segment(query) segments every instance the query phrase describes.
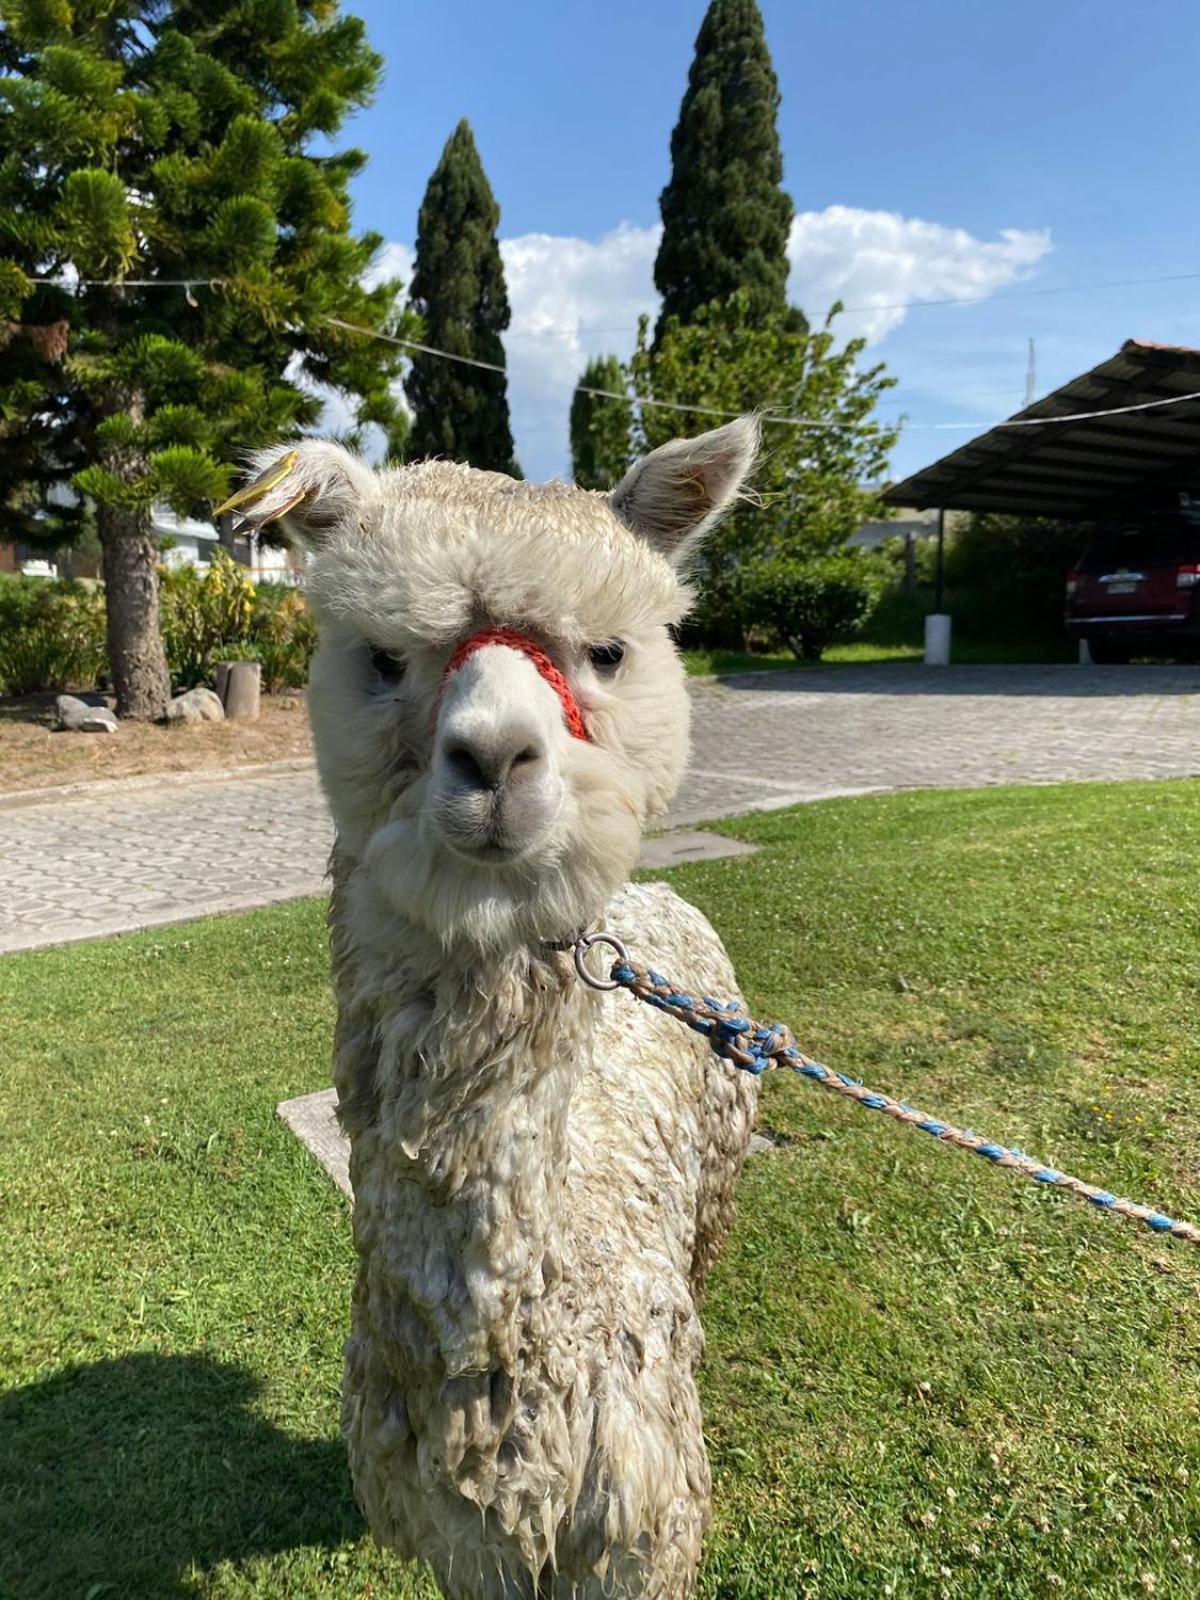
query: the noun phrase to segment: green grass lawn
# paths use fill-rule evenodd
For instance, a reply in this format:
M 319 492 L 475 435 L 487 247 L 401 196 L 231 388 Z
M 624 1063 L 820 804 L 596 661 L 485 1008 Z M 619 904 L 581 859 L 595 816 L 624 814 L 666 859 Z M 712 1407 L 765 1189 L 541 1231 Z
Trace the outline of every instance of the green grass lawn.
M 274 1102 L 326 1082 L 330 1023 L 321 904 L 301 903 L 248 916 L 0 961 L 0 1207 L 0 1593 L 8 1600 L 100 1600 L 171 1596 L 426 1600 L 428 1587 L 364 1539 L 337 1442 L 337 1389 L 351 1267 L 346 1211 L 335 1190 L 273 1116 Z M 709 1291 L 703 1389 L 715 1484 L 715 1522 L 701 1586 L 705 1598 L 1196 1596 L 1200 1522 L 1200 1259 L 1194 1253 L 873 1117 L 793 1078 L 766 1084 L 762 1121 L 790 1142 L 747 1168 L 738 1223 Z M 1200 1111 L 1196 1104 L 1200 786 L 1166 783 L 901 795 L 832 802 L 722 826 L 764 847 L 755 857 L 678 868 L 673 880 L 722 930 L 759 1015 L 787 1018 L 809 1051 L 905 1098 L 1179 1216 L 1200 1216 Z
M 832 664 L 865 664 L 911 660 L 919 662 L 923 653 L 920 647 L 908 644 L 875 644 L 863 640 L 829 647 L 820 662 L 800 660 L 791 654 L 765 655 L 721 649 L 683 650 L 682 655 L 688 674 L 692 676 L 723 675 L 748 672 L 789 670 L 812 670 Z
M 907 662 L 921 662 L 924 647 L 910 643 L 878 643 L 862 640 L 831 646 L 819 662 L 799 660 L 790 654 L 764 655 L 726 650 L 689 650 L 681 653 L 690 676 L 728 675 L 749 672 L 792 670 L 815 670 L 831 666 Z M 1078 646 L 1066 639 L 1060 646 L 1037 641 L 985 642 L 955 637 L 952 644 L 953 665 L 1030 664 L 1075 661 Z

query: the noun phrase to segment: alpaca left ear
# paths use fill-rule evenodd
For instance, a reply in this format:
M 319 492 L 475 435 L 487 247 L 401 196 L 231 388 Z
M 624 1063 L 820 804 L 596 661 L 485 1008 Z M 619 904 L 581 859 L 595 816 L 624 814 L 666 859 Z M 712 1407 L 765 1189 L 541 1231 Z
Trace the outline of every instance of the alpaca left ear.
M 671 441 L 636 462 L 608 497 L 613 511 L 624 523 L 675 564 L 679 564 L 737 497 L 753 465 L 759 444 L 759 428 L 756 418 L 744 417 L 692 439 Z
M 258 470 L 252 481 L 214 510 L 214 515 L 236 510 L 241 518 L 237 529 L 258 529 L 277 522 L 290 540 L 310 549 L 320 546 L 337 530 L 355 525 L 362 503 L 373 493 L 375 473 L 359 458 L 335 443 L 304 439 L 288 450 L 271 449 L 255 453 L 250 465 Z

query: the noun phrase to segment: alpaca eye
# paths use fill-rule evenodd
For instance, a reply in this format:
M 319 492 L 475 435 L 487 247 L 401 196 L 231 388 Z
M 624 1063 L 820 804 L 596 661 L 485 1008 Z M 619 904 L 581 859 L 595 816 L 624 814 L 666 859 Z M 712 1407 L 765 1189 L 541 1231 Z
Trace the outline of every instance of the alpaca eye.
M 613 671 L 623 660 L 625 653 L 625 646 L 615 640 L 590 647 L 588 652 L 591 663 L 599 671 Z
M 371 646 L 369 652 L 372 665 L 381 678 L 387 683 L 397 683 L 404 677 L 405 665 L 403 660 L 394 653 L 382 647 Z

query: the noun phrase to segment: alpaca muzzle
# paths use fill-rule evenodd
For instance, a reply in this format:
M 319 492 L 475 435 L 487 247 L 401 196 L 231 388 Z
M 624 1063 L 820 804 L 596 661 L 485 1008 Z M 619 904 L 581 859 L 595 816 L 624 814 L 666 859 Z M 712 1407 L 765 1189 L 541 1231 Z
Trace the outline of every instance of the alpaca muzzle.
M 558 754 L 567 743 L 559 713 L 571 731 L 586 739 L 579 710 L 568 687 L 539 646 L 514 630 L 486 629 L 464 642 L 445 669 L 436 720 L 432 764 L 431 817 L 446 843 L 475 862 L 521 860 L 545 841 L 561 809 L 564 789 Z M 538 687 L 534 672 L 554 691 L 554 700 Z M 483 656 L 486 645 L 506 646 Z M 478 654 L 479 660 L 464 672 L 464 665 Z M 550 673 L 563 682 L 560 690 Z

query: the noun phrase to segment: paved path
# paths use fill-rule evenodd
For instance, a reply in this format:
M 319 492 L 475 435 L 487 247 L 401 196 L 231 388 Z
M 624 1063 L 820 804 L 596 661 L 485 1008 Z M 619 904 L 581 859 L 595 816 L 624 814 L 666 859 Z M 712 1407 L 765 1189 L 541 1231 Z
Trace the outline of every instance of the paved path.
M 1200 773 L 1200 668 L 1009 667 L 930 669 L 911 664 L 759 675 L 694 684 L 694 761 L 670 821 L 672 827 L 748 810 L 877 789 L 1184 776 Z M 112 785 L 28 804 L 0 803 L 0 952 L 84 938 L 278 901 L 320 891 L 330 829 L 312 769 L 208 779 Z

